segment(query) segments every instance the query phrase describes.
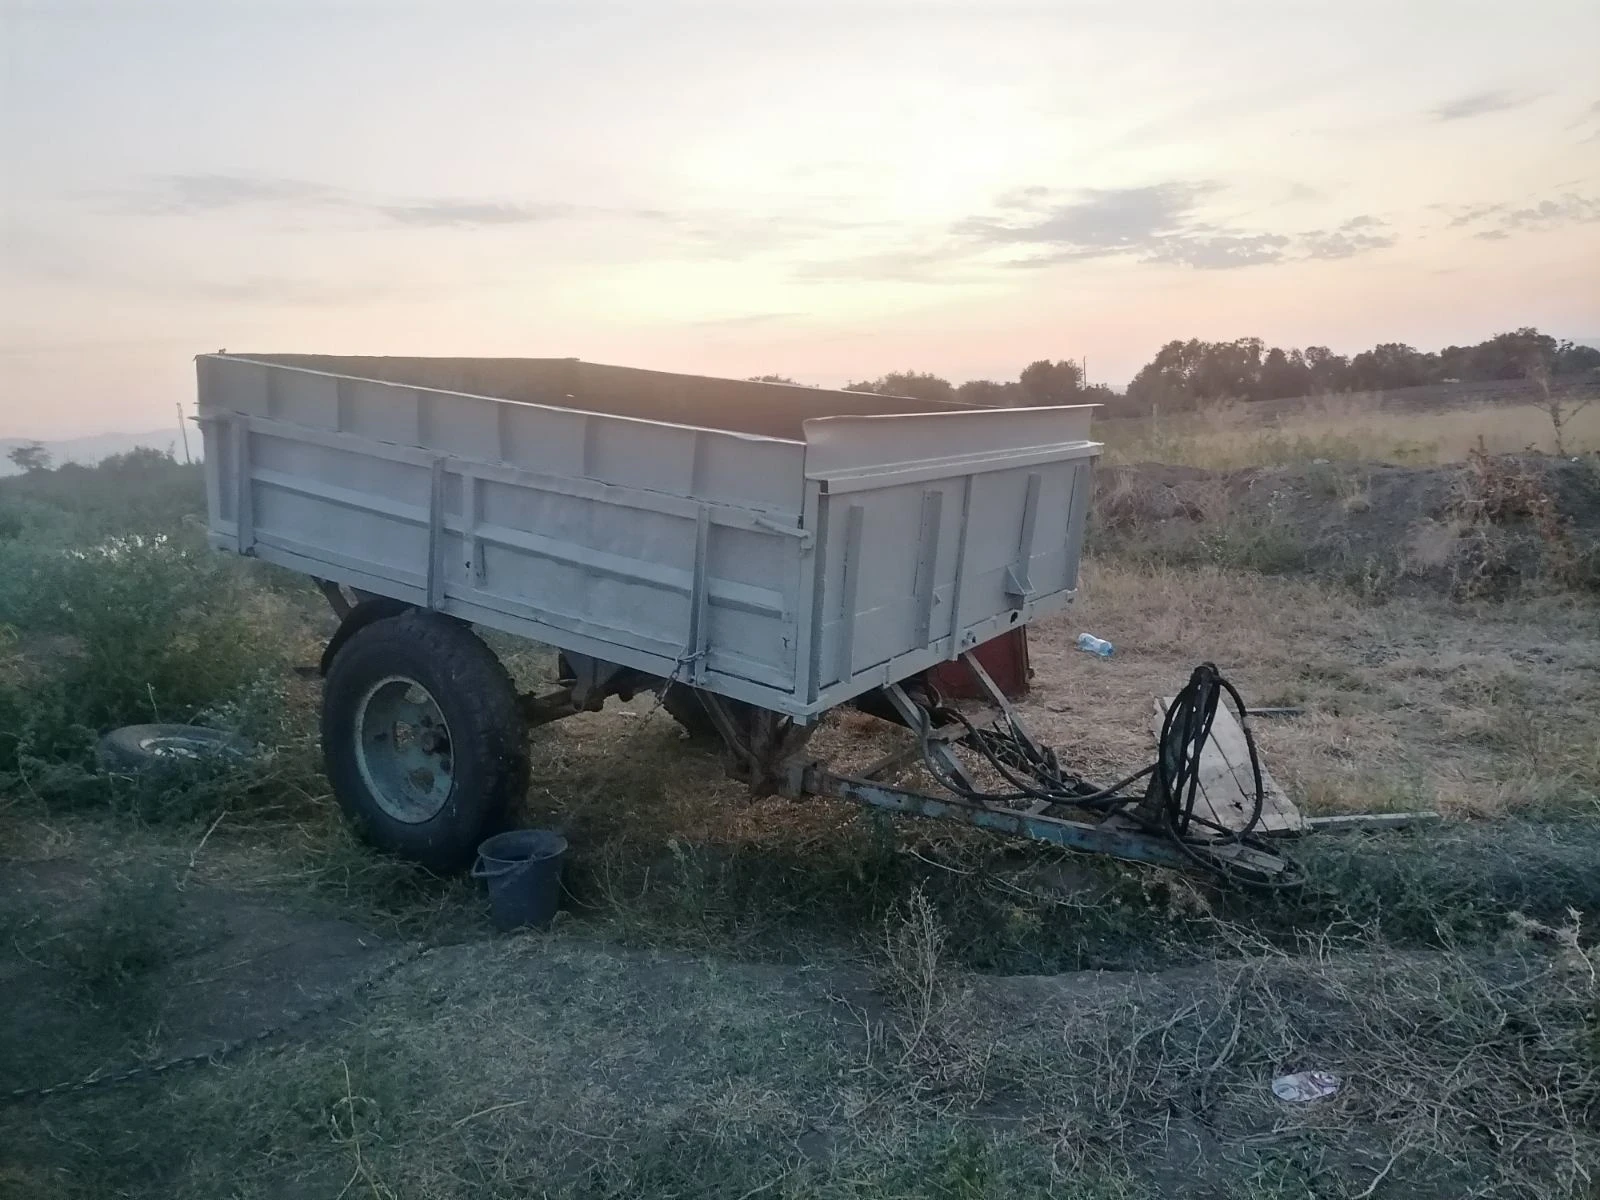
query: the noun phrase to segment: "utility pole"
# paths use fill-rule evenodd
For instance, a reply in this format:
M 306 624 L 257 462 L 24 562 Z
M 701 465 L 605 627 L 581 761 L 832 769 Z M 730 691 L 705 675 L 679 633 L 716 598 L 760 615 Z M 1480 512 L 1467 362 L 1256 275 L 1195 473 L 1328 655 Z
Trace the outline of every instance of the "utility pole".
M 178 423 L 185 455 L 185 464 L 192 464 L 185 420 L 181 401 L 175 403 L 178 419 Z

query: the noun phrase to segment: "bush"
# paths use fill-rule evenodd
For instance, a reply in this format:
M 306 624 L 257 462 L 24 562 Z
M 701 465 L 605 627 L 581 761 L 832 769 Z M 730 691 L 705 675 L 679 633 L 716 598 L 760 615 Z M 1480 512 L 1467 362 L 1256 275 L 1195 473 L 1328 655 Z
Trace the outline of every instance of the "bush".
M 0 556 L 0 618 L 23 642 L 43 647 L 41 661 L 16 663 L 6 686 L 0 686 L 0 750 L 9 758 L 23 741 L 56 758 L 73 742 L 84 748 L 81 733 L 133 722 L 191 720 L 198 711 L 240 690 L 282 651 L 261 631 L 262 599 L 247 588 L 239 565 L 164 535 L 133 535 L 105 540 L 84 550 L 31 546 Z
M 203 819 L 254 786 L 265 769 L 259 764 L 177 764 L 170 769 L 115 776 L 99 772 L 94 753 L 97 736 L 119 725 L 156 722 L 202 723 L 244 732 L 271 747 L 296 738 L 305 714 L 284 714 L 282 687 L 261 684 L 285 664 L 296 630 L 284 595 L 255 585 L 253 564 L 210 552 L 193 517 L 204 506 L 198 467 L 179 466 L 167 455 L 147 451 L 114 457 L 98 468 L 69 467 L 0 482 L 0 744 L 0 787 L 49 804 L 109 806 L 148 819 Z
M 205 500 L 202 465 L 177 463 L 169 454 L 147 449 L 111 456 L 94 468 L 68 463 L 53 471 L 37 472 L 0 481 L 5 507 L 32 511 L 33 517 L 71 524 L 80 540 L 120 532 L 172 531 L 204 520 Z

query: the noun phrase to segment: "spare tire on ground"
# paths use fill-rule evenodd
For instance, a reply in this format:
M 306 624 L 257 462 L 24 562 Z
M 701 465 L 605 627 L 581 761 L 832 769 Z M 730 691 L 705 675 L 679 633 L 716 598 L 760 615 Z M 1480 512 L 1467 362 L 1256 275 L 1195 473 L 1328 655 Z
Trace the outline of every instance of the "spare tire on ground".
M 107 770 L 125 772 L 161 767 L 219 761 L 242 763 L 257 754 L 257 748 L 244 738 L 207 727 L 179 724 L 148 724 L 127 726 L 109 732 L 100 739 L 97 750 L 100 763 Z

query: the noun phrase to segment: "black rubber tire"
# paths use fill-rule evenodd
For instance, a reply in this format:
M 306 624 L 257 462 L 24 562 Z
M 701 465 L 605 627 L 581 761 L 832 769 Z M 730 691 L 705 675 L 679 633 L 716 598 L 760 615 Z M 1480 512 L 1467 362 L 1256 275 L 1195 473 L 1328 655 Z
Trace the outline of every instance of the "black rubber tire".
M 721 736 L 708 711 L 694 688 L 680 683 L 666 685 L 661 694 L 662 706 L 686 732 L 691 739 L 721 742 Z M 754 710 L 753 706 L 723 697 L 722 702 L 727 708 L 736 725 L 741 727 L 747 723 Z
M 437 614 L 415 611 L 375 621 L 357 630 L 336 653 L 325 678 L 321 726 L 326 771 L 340 805 L 360 835 L 372 845 L 441 872 L 461 870 L 473 862 L 480 842 L 501 828 L 508 808 L 525 794 L 529 777 L 527 733 L 510 676 L 493 652 L 465 625 Z M 354 747 L 356 708 L 373 684 L 391 675 L 408 676 L 429 691 L 450 729 L 453 785 L 442 810 L 432 818 L 412 825 L 386 814 L 364 781 Z
M 166 769 L 195 762 L 227 760 L 242 763 L 255 755 L 257 749 L 249 741 L 232 734 L 201 726 L 177 724 L 150 724 L 121 727 L 106 734 L 98 741 L 97 753 L 100 764 L 107 770 L 122 773 L 153 769 Z M 175 753 L 173 747 L 179 745 L 184 749 Z
M 692 688 L 676 683 L 668 683 L 661 692 L 661 705 L 690 737 L 698 740 L 715 739 L 718 734 L 709 714 Z

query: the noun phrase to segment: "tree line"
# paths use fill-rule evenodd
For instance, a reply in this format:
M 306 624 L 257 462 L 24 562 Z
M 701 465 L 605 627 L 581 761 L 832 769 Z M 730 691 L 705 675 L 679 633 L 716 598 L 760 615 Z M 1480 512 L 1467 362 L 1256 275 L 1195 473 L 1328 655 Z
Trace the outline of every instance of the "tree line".
M 1081 403 L 1107 403 L 1121 395 L 1104 384 L 1086 385 L 1081 365 L 1071 360 L 1038 360 L 1023 369 L 1017 381 L 972 380 L 956 385 L 937 375 L 912 370 L 890 372 L 873 380 L 849 382 L 842 390 L 911 398 L 934 403 L 963 402 L 992 407 L 1023 407 Z M 796 384 L 795 379 L 775 374 L 748 377 L 753 382 Z
M 973 380 L 958 385 L 928 372 L 892 371 L 874 380 L 848 383 L 845 389 L 936 402 L 962 401 L 984 405 L 1012 407 L 1098 402 L 1119 413 L 1179 410 L 1222 399 L 1253 401 L 1342 392 L 1379 391 L 1435 384 L 1584 377 L 1600 372 L 1600 349 L 1561 340 L 1527 326 L 1468 346 L 1452 345 L 1438 351 L 1421 351 L 1402 343 L 1382 343 L 1348 358 L 1323 346 L 1284 349 L 1252 337 L 1229 341 L 1175 340 L 1164 345 L 1136 375 L 1124 392 L 1085 382 L 1081 365 L 1071 360 L 1038 360 L 1025 367 L 1015 381 Z M 783 376 L 755 376 L 756 381 L 793 383 Z
M 57 468 L 60 472 L 97 470 L 104 476 L 132 476 L 175 465 L 176 460 L 171 448 L 164 450 L 141 446 L 103 457 L 93 469 L 70 461 L 55 468 L 50 450 L 40 441 L 30 441 L 13 446 L 7 453 L 7 458 L 20 472 L 30 475 L 39 475 Z

